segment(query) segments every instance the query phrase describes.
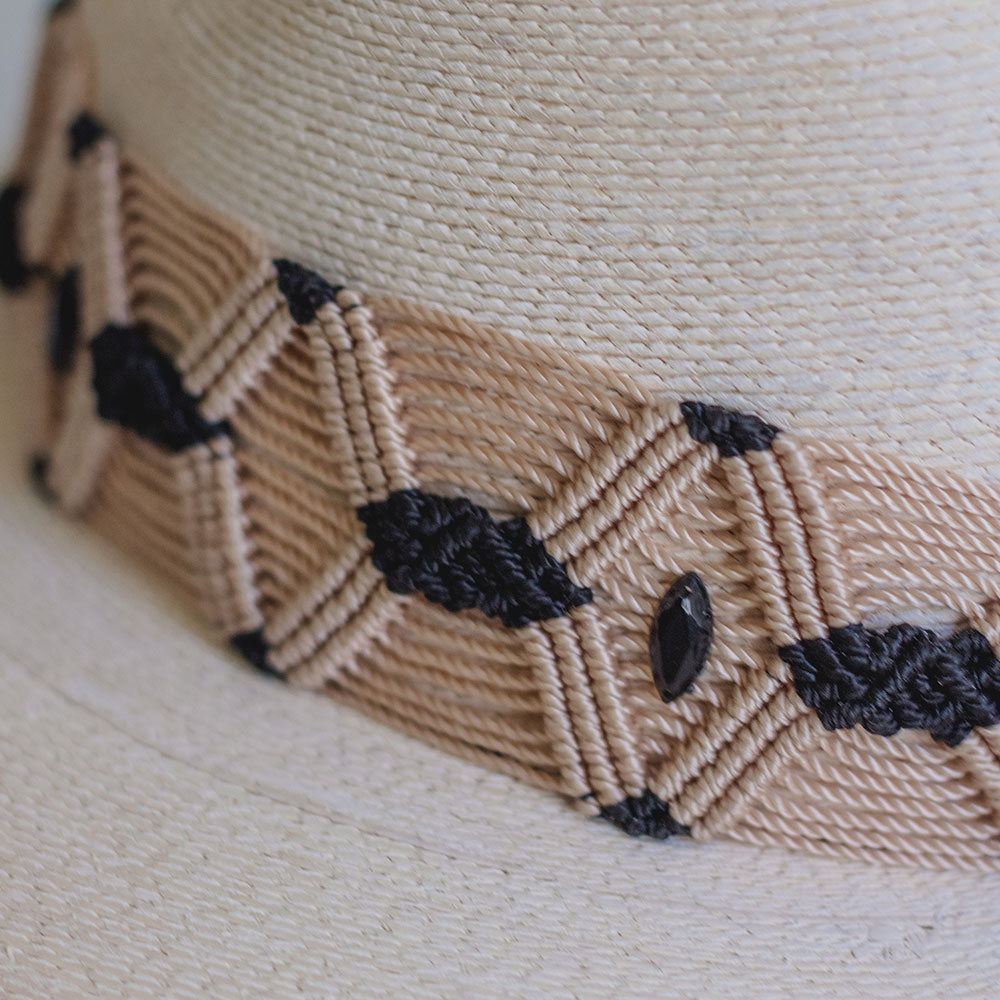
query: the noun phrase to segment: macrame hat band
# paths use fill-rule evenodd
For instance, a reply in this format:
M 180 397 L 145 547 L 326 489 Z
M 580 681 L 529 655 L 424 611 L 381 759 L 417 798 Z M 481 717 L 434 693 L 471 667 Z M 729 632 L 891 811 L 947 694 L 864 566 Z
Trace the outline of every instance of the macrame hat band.
M 27 288 L 51 298 L 51 324 L 35 338 L 47 361 L 35 474 L 43 490 L 63 507 L 137 552 L 178 585 L 251 664 L 291 682 L 319 689 L 419 738 L 551 790 L 636 835 L 722 838 L 937 867 L 1000 867 L 1000 629 L 1000 490 L 847 442 L 804 436 L 706 401 L 664 399 L 612 368 L 406 300 L 359 294 L 274 253 L 258 235 L 206 208 L 109 134 L 93 115 L 87 64 L 73 9 L 52 16 L 22 160 L 0 203 L 0 276 L 12 293 Z

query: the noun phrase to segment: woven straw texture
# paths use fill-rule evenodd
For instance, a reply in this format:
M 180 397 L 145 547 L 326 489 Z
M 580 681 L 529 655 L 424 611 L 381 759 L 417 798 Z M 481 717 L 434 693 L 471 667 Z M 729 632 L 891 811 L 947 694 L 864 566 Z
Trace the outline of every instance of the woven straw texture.
M 160 567 L 225 637 L 261 630 L 274 667 L 294 683 L 319 688 L 425 741 L 558 792 L 595 811 L 652 789 L 699 840 L 720 837 L 927 866 L 994 868 L 1000 859 L 1000 735 L 980 729 L 952 750 L 915 731 L 887 739 L 856 729 L 830 734 L 799 698 L 776 649 L 874 615 L 934 614 L 973 625 L 996 644 L 998 494 L 981 484 L 938 475 L 862 448 L 783 434 L 768 451 L 727 458 L 692 439 L 677 408 L 606 367 L 406 302 L 342 290 L 309 321 L 294 320 L 265 247 L 254 235 L 203 208 L 106 136 L 85 152 L 58 202 L 75 224 L 56 222 L 47 256 L 80 262 L 84 337 L 71 375 L 51 378 L 45 449 L 51 456 L 47 482 L 62 504 Z M 521 515 L 573 578 L 595 588 L 595 602 L 559 619 L 512 631 L 476 612 L 454 615 L 427 601 L 390 594 L 353 511 L 412 486 L 480 502 L 495 515 Z M 136 323 L 174 360 L 207 421 L 225 421 L 232 433 L 173 453 L 97 417 L 89 341 L 109 323 Z M 648 665 L 648 630 L 657 602 L 673 579 L 694 566 L 713 594 L 717 634 L 708 666 L 692 693 L 666 706 L 658 698 Z M 47 140 L 27 145 L 24 171 L 46 177 Z M 43 77 L 38 106 L 61 107 L 45 94 L 57 77 Z
M 86 12 L 99 50 L 101 105 L 118 133 L 199 196 L 270 237 L 283 253 L 364 291 L 406 296 L 571 352 L 603 356 L 637 379 L 677 398 L 708 399 L 760 414 L 778 425 L 900 447 L 911 457 L 995 478 L 1000 452 L 1000 218 L 1000 120 L 995 113 L 1000 84 L 1000 5 L 980 0 L 705 0 L 508 3 L 450 0 L 88 0 Z

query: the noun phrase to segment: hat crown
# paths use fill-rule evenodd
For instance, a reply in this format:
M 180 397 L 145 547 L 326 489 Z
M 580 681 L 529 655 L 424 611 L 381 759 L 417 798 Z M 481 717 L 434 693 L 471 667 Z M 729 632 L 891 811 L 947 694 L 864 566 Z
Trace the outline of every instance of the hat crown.
M 552 338 L 568 350 L 597 355 L 677 398 L 703 398 L 759 413 L 777 424 L 900 446 L 912 456 L 992 475 L 1000 452 L 996 304 L 1000 293 L 1000 201 L 996 197 L 1000 152 L 995 96 L 1000 90 L 1000 8 L 990 4 L 900 4 L 887 0 L 831 6 L 808 0 L 700 3 L 587 2 L 551 5 L 415 0 L 393 4 L 250 0 L 196 0 L 182 5 L 126 0 L 88 0 L 87 15 L 101 55 L 101 105 L 124 140 L 150 153 L 192 191 L 276 239 L 279 250 L 332 278 L 469 315 L 522 336 Z

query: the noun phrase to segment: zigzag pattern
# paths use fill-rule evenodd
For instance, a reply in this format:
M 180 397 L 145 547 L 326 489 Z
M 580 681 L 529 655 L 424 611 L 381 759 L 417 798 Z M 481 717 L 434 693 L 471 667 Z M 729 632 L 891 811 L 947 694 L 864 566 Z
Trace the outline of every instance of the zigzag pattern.
M 986 485 L 938 475 L 858 447 L 726 425 L 699 411 L 697 432 L 681 407 L 641 393 L 611 370 L 414 304 L 332 288 L 304 308 L 258 238 L 200 206 L 106 136 L 97 139 L 66 174 L 65 219 L 48 227 L 64 235 L 45 250 L 44 261 L 80 268 L 81 328 L 69 374 L 51 374 L 47 482 L 62 504 L 158 565 L 263 667 L 333 696 L 426 741 L 573 798 L 586 812 L 617 816 L 630 828 L 648 813 L 664 833 L 686 826 L 695 838 L 719 837 L 934 866 L 997 867 L 1000 862 L 1000 735 L 983 728 L 952 749 L 915 730 L 885 739 L 857 729 L 828 732 L 801 700 L 778 650 L 876 616 L 966 622 L 998 646 L 1000 492 Z M 498 519 L 519 517 L 594 601 L 558 618 L 512 630 L 474 610 L 452 614 L 422 598 L 389 592 L 355 510 L 406 489 L 472 500 Z M 98 416 L 89 344 L 108 323 L 139 329 L 172 361 L 206 421 L 224 423 L 229 434 L 172 453 Z M 658 602 L 677 576 L 697 571 L 711 594 L 716 633 L 710 657 L 692 692 L 665 705 L 658 696 L 648 662 L 648 635 Z M 41 169 L 28 157 L 25 182 Z

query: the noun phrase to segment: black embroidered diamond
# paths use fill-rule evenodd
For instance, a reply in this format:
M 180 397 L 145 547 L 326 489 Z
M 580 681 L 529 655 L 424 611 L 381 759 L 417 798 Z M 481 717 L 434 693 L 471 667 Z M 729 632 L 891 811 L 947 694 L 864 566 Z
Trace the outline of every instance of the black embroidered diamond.
M 335 300 L 342 288 L 331 284 L 318 274 L 290 260 L 278 259 L 273 262 L 277 273 L 279 290 L 288 302 L 289 311 L 295 323 L 302 325 L 312 322 L 320 308 L 324 305 Z
M 70 268 L 63 274 L 56 287 L 50 320 L 49 351 L 49 360 L 52 370 L 60 374 L 66 374 L 72 370 L 75 351 L 79 337 L 79 272 L 77 268 Z
M 72 122 L 69 127 L 69 149 L 70 157 L 73 161 L 77 161 L 90 149 L 103 139 L 107 134 L 105 127 L 92 115 L 84 110 Z
M 184 389 L 180 375 L 167 356 L 154 345 L 143 330 L 111 324 L 91 342 L 93 365 L 93 385 L 97 398 L 99 415 L 104 419 L 119 424 L 146 439 L 175 452 L 226 433 L 226 424 L 207 421 L 198 410 L 198 400 Z
M 647 788 L 641 796 L 633 796 L 601 809 L 600 815 L 632 837 L 646 836 L 658 840 L 664 840 L 677 835 L 690 835 L 690 828 L 673 818 L 668 805 Z
M 780 655 L 791 669 L 799 697 L 816 712 L 825 727 L 832 730 L 860 725 L 876 735 L 890 736 L 904 729 L 926 729 L 933 738 L 951 747 L 961 742 L 974 727 L 988 727 L 1000 723 L 1000 665 L 986 637 L 972 628 L 946 636 L 908 624 L 899 624 L 879 633 L 856 624 L 831 630 L 829 637 L 804 640 L 780 650 Z
M 389 590 L 401 594 L 422 593 L 427 599 L 453 612 L 475 608 L 513 628 L 559 616 L 592 600 L 591 590 L 573 584 L 562 565 L 547 553 L 542 542 L 533 536 L 523 518 L 498 522 L 484 509 L 463 498 L 446 498 L 411 489 L 391 494 L 387 500 L 362 507 L 358 513 L 374 546 L 372 558 L 375 566 L 386 575 Z
M 232 636 L 230 640 L 231 646 L 253 666 L 259 671 L 272 677 L 283 678 L 281 672 L 275 669 L 269 661 L 269 647 L 261 629 L 251 631 Z
M 763 451 L 770 448 L 780 429 L 767 423 L 756 416 L 701 402 L 687 401 L 680 405 L 691 437 L 700 443 L 716 445 L 722 457 L 733 457 L 749 451 Z

